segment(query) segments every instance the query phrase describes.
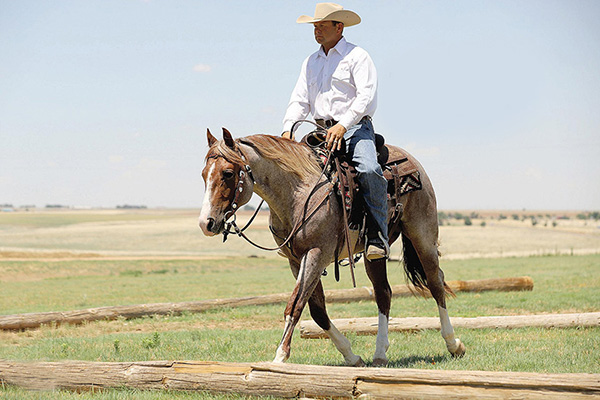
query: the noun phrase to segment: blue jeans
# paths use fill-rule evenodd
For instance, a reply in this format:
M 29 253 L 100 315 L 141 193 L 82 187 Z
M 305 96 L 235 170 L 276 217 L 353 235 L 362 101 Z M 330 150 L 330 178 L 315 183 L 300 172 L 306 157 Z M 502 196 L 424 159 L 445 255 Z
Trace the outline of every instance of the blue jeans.
M 344 137 L 348 152 L 351 156 L 352 161 L 357 172 L 357 176 L 362 194 L 366 204 L 367 210 L 373 218 L 379 227 L 384 239 L 388 242 L 387 209 L 387 181 L 384 177 L 381 167 L 378 162 L 375 144 L 375 133 L 370 118 L 365 117 L 357 124 L 349 128 Z

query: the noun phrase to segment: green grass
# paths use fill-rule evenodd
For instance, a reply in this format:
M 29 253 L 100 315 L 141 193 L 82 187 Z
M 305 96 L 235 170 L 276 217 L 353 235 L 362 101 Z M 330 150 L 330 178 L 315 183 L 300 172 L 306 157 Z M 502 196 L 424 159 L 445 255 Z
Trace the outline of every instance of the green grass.
M 0 397 L 4 400 L 96 400 L 100 399 L 105 400 L 203 400 L 235 400 L 250 399 L 254 397 L 231 394 L 215 394 L 203 392 L 186 392 L 166 390 L 162 391 L 148 391 L 133 389 L 120 389 L 108 390 L 100 392 L 88 392 L 76 393 L 64 391 L 32 392 L 13 387 L 8 386 L 3 389 L 0 388 Z M 261 397 L 264 399 L 270 399 L 270 397 Z
M 0 308 L 3 314 L 22 312 L 64 310 L 97 306 L 166 301 L 179 301 L 246 296 L 289 291 L 293 286 L 293 279 L 284 259 L 237 258 L 216 260 L 134 261 L 0 261 L 0 271 L 20 271 L 25 276 L 48 275 L 45 280 L 0 282 Z M 186 359 L 243 362 L 268 361 L 273 359 L 283 328 L 283 304 L 258 307 L 224 308 L 203 313 L 141 318 L 134 320 L 103 321 L 76 326 L 45 327 L 27 332 L 0 333 L 0 359 L 23 360 L 64 360 L 71 359 L 101 361 L 166 360 Z M 600 328 L 558 329 L 524 328 L 511 330 L 490 329 L 480 330 L 457 329 L 457 335 L 467 346 L 466 357 L 456 360 L 448 354 L 439 332 L 390 333 L 389 367 L 456 370 L 521 371 L 557 373 L 576 372 L 600 373 Z M 461 293 L 447 303 L 451 316 L 509 315 L 513 314 L 598 311 L 600 300 L 600 255 L 584 256 L 560 256 L 444 261 L 442 265 L 447 280 L 474 279 L 528 275 L 534 279 L 534 290 L 530 292 Z M 180 399 L 244 399 L 240 396 L 217 396 L 199 393 L 140 392 L 129 390 L 114 390 L 93 394 L 74 394 L 66 392 L 30 393 L 13 387 L 0 391 L 0 398 L 29 399 Z M 296 333 L 289 362 L 305 364 L 341 365 L 343 359 L 328 340 L 302 340 Z M 437 316 L 437 308 L 433 299 L 394 298 L 391 316 Z M 328 305 L 331 318 L 376 316 L 376 305 L 369 300 L 355 303 Z M 369 362 L 375 349 L 375 337 L 349 335 L 354 351 Z M 343 269 L 341 282 L 336 283 L 331 274 L 324 278 L 325 289 L 351 287 L 348 271 Z M 404 283 L 402 267 L 393 262 L 389 267 L 391 284 Z M 360 264 L 356 273 L 359 287 L 367 285 L 368 281 Z
M 295 282 L 284 259 L 231 258 L 216 260 L 144 260 L 122 261 L 97 260 L 59 261 L 0 261 L 0 274 L 22 274 L 25 279 L 13 281 L 0 281 L 0 314 L 69 310 L 92 307 L 157 302 L 174 302 L 268 294 L 291 291 Z M 459 310 L 460 316 L 490 315 L 527 312 L 588 311 L 597 310 L 600 298 L 600 255 L 571 257 L 561 256 L 446 261 L 442 263 L 447 280 L 461 280 L 528 275 L 534 279 L 534 290 L 530 292 L 493 292 L 482 294 L 461 294 L 460 299 L 450 301 L 450 308 Z M 394 314 L 406 316 L 435 315 L 437 309 L 428 301 L 410 298 L 395 301 L 393 305 Z M 342 269 L 340 282 L 336 282 L 331 274 L 323 278 L 326 289 L 349 288 L 351 284 L 348 269 Z M 388 268 L 391 285 L 405 283 L 402 266 L 392 262 Z M 371 285 L 360 263 L 356 270 L 357 286 Z M 339 312 L 355 313 L 354 305 L 344 305 Z M 29 281 L 37 276 L 48 276 L 44 279 Z

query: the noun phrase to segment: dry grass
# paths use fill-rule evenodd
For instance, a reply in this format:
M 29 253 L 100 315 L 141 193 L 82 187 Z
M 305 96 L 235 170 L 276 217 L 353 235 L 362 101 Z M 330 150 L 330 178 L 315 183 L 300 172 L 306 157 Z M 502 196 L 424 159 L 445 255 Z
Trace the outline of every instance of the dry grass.
M 126 259 L 161 258 L 183 258 L 202 259 L 227 256 L 256 256 L 277 258 L 276 253 L 258 250 L 237 237 L 232 237 L 223 245 L 220 238 L 210 238 L 203 236 L 197 225 L 197 210 L 93 210 L 88 211 L 51 211 L 0 213 L 0 259 L 39 259 L 116 258 Z M 445 258 L 452 259 L 480 257 L 502 257 L 511 256 L 600 253 L 600 221 L 577 220 L 574 213 L 560 212 L 491 211 L 478 213 L 481 218 L 472 220 L 473 225 L 465 226 L 463 221 L 451 220 L 451 225 L 440 226 L 441 250 Z M 268 228 L 268 212 L 262 212 L 247 232 L 252 239 L 261 244 L 270 246 L 274 243 Z M 401 245 L 397 242 L 392 248 L 392 254 L 398 257 L 401 253 Z M 238 223 L 245 221 L 250 217 L 249 213 L 240 212 Z M 529 215 L 537 215 L 538 223 L 534 226 L 529 219 L 522 219 Z M 518 215 L 520 220 L 513 220 L 512 215 Z M 507 219 L 498 219 L 503 214 Z M 571 219 L 557 219 L 565 216 Z M 463 212 L 466 216 L 472 212 Z

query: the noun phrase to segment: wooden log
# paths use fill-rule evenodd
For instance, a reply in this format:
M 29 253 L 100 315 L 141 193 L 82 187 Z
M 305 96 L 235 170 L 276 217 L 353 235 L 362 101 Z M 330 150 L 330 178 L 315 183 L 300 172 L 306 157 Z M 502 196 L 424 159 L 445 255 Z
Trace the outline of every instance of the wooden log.
M 579 399 L 600 398 L 600 374 L 571 373 L 567 374 L 545 374 L 541 373 L 431 370 L 337 367 L 309 365 L 263 363 L 234 363 L 181 361 L 122 362 L 118 363 L 77 361 L 49 362 L 13 362 L 0 360 L 0 379 L 1 383 L 37 390 L 67 389 L 79 391 L 126 387 L 139 389 L 201 391 L 295 398 L 299 397 L 351 399 L 355 398 L 402 399 L 409 398 L 436 399 L 449 397 L 466 399 L 477 398 L 495 399 L 516 398 L 540 399 L 544 398 Z
M 533 279 L 527 276 L 520 277 L 498 278 L 465 281 L 459 280 L 451 281 L 447 282 L 448 286 L 455 292 L 473 292 L 496 291 L 531 291 L 533 288 Z M 361 288 L 330 290 L 326 291 L 326 300 L 331 303 L 340 302 L 348 302 L 374 299 L 374 295 L 372 287 L 359 287 Z M 417 294 L 416 289 L 411 285 L 395 285 L 391 287 L 393 297 L 407 297 Z M 424 295 L 431 297 L 429 291 L 425 290 Z
M 285 303 L 289 300 L 290 293 L 275 294 L 237 298 L 219 299 L 172 303 L 160 303 L 102 307 L 60 312 L 47 312 L 6 315 L 0 316 L 0 330 L 16 330 L 36 328 L 46 324 L 80 324 L 84 322 L 102 320 L 113 320 L 119 318 L 131 319 L 151 315 L 177 315 L 184 312 L 197 313 L 224 307 L 237 307 Z M 456 292 L 464 291 L 468 292 L 494 290 L 510 291 L 519 290 L 532 290 L 533 282 L 531 278 L 525 276 L 523 277 L 477 280 L 467 281 L 451 281 L 447 284 Z M 362 288 L 332 290 L 326 291 L 326 298 L 328 302 L 347 302 L 374 299 L 372 288 Z M 392 286 L 393 296 L 411 296 L 415 291 L 406 285 Z
M 507 329 L 529 327 L 565 328 L 578 327 L 600 326 L 600 311 L 590 313 L 552 314 L 506 316 L 493 316 L 469 318 L 459 317 L 450 318 L 453 328 L 479 329 L 494 328 Z M 436 317 L 411 317 L 407 318 L 389 318 L 389 332 L 413 332 L 428 329 L 440 330 L 440 320 Z M 360 335 L 375 335 L 377 331 L 378 319 L 374 318 L 353 318 L 332 320 L 333 324 L 342 332 L 354 332 Z M 306 321 L 300 323 L 301 338 L 328 338 L 325 332 L 312 321 Z

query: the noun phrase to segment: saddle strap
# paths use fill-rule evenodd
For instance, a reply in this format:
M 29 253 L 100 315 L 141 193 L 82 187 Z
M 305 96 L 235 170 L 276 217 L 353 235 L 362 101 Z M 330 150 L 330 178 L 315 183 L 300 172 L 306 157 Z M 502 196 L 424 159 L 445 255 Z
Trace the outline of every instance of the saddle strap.
M 394 179 L 395 193 L 396 202 L 398 202 L 400 198 L 402 185 L 400 172 L 397 164 L 393 164 L 395 165 L 391 166 L 393 179 Z
M 350 236 L 347 213 L 345 204 L 345 200 L 347 195 L 345 186 L 342 184 L 340 184 L 340 189 L 342 197 L 343 224 L 345 240 L 348 252 L 349 266 L 353 283 L 353 287 L 356 287 L 356 283 L 354 273 L 354 259 L 352 250 L 352 246 L 350 242 Z M 336 167 L 338 175 L 338 179 L 341 179 L 342 175 L 342 172 L 339 159 L 338 157 L 334 157 Z M 336 278 L 339 278 L 339 262 L 336 255 L 335 266 Z
M 394 191 L 395 189 L 394 197 L 396 198 L 393 199 L 395 204 L 390 220 L 390 226 L 396 225 L 402 215 L 403 211 L 403 207 L 401 201 L 400 203 L 400 198 L 402 194 L 402 177 L 397 164 L 391 166 L 392 174 L 394 182 Z

